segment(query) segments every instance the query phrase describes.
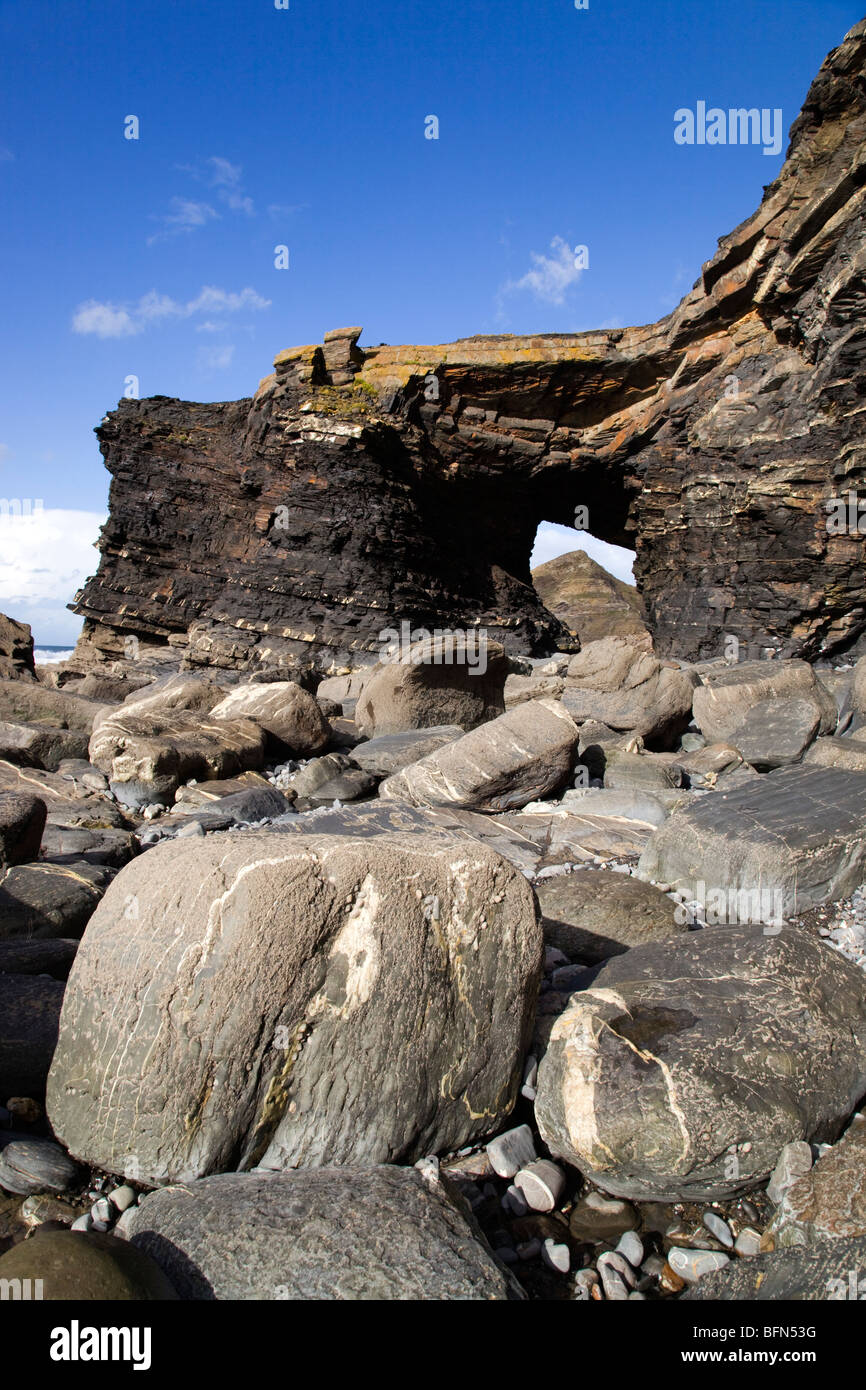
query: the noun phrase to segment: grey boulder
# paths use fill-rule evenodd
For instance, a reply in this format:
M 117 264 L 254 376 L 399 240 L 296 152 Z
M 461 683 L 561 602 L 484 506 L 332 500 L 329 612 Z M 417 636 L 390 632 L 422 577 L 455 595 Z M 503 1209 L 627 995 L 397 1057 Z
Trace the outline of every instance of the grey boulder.
M 123 869 L 89 924 L 70 975 L 49 1086 L 48 1112 L 55 1133 L 71 1153 L 111 1172 L 152 1182 L 183 1181 L 222 1169 L 405 1161 L 458 1148 L 498 1128 L 516 1100 L 540 979 L 542 935 L 532 891 L 521 874 L 490 849 L 453 835 L 329 836 L 253 831 L 161 844 Z
M 266 731 L 272 743 L 288 748 L 298 756 L 314 755 L 326 747 L 331 737 L 330 725 L 313 696 L 294 681 L 279 681 L 266 684 L 255 683 L 236 687 L 211 709 L 211 717 L 215 720 L 250 720 Z
M 463 735 L 464 729 L 456 725 L 444 725 L 418 730 L 409 730 L 399 733 L 382 735 L 358 744 L 352 749 L 351 760 L 356 766 L 376 777 L 387 777 L 433 752 Z
M 678 921 L 677 906 L 666 894 L 628 875 L 600 868 L 542 879 L 536 886 L 546 943 L 559 949 L 572 960 L 595 964 L 648 942 L 665 940 L 687 929 L 684 921 Z
M 540 700 L 523 703 L 419 760 L 383 782 L 379 790 L 382 798 L 402 800 L 419 807 L 443 805 L 483 811 L 503 811 L 520 807 L 559 788 L 571 771 L 578 740 L 578 729 L 561 702 Z
M 837 1301 L 862 1300 L 866 1295 L 866 1237 L 849 1240 L 817 1242 L 813 1245 L 750 1257 L 729 1263 L 724 1269 L 706 1275 L 684 1295 L 682 1301 Z
M 89 748 L 90 761 L 109 776 L 112 793 L 125 805 L 133 808 L 156 802 L 170 805 L 180 784 L 194 778 L 204 780 L 227 777 L 263 765 L 266 735 L 262 726 L 247 719 L 218 719 L 183 710 L 139 713 L 118 712 L 104 719 L 91 737 Z
M 654 746 L 669 747 L 687 727 L 691 719 L 694 679 L 689 672 L 662 664 L 639 640 L 622 637 L 608 637 L 589 643 L 570 661 L 562 701 L 577 722 L 596 721 L 617 732 L 626 732 L 643 738 Z
M 452 724 L 469 730 L 504 712 L 504 686 L 509 666 L 503 647 L 480 632 L 434 634 L 402 649 L 401 659 L 384 662 L 373 669 L 364 684 L 355 706 L 355 721 L 361 734 L 368 737 Z
M 592 1182 L 616 1196 L 661 1201 L 713 1201 L 765 1182 L 783 1146 L 795 1140 L 818 1142 L 835 1138 L 866 1088 L 866 975 L 828 947 L 792 928 L 770 936 L 757 926 L 733 926 L 686 933 L 669 942 L 638 947 L 607 962 L 584 991 L 575 994 L 552 1028 L 549 1047 L 538 1068 L 536 1115 L 540 1133 L 552 1152 L 577 1166 Z
M 822 720 L 822 710 L 814 700 L 803 698 L 770 699 L 759 701 L 750 707 L 742 721 L 731 733 L 729 741 L 739 752 L 746 762 L 760 771 L 764 771 L 799 762 L 812 741 Z
M 124 1233 L 134 1248 L 156 1260 L 183 1300 L 233 1300 L 349 1301 L 506 1300 L 524 1297 L 518 1285 L 492 1255 L 479 1232 L 444 1183 L 428 1183 L 415 1168 L 375 1167 L 369 1169 L 329 1168 L 274 1174 L 221 1175 L 151 1193 L 124 1223 Z
M 705 670 L 702 675 L 702 683 L 694 692 L 694 719 L 708 742 L 733 742 L 733 734 L 743 723 L 750 710 L 761 702 L 771 700 L 805 699 L 820 709 L 819 734 L 831 734 L 835 731 L 838 715 L 834 697 L 821 683 L 810 665 L 799 659 L 748 662 L 731 666 L 721 666 Z
M 0 974 L 0 1104 L 11 1095 L 42 1097 L 57 1038 L 64 987 L 63 983 L 45 976 Z
M 39 797 L 30 794 L 0 793 L 0 873 L 9 865 L 21 864 L 35 859 L 38 855 L 47 816 L 47 804 Z

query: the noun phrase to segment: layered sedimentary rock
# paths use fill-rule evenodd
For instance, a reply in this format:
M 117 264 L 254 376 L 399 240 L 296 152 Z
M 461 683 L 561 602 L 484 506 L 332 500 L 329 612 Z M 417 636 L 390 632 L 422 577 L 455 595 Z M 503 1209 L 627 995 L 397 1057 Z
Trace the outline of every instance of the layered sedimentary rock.
M 607 541 L 636 547 L 636 576 L 659 651 L 688 658 L 721 656 L 726 635 L 738 637 L 742 655 L 817 655 L 845 649 L 866 629 L 866 575 L 858 530 L 828 528 L 827 502 L 863 489 L 864 308 L 866 304 L 866 245 L 863 235 L 866 23 L 859 24 L 824 64 L 792 129 L 787 161 L 755 214 L 723 240 L 695 286 L 671 315 L 649 327 L 565 335 L 470 338 L 439 346 L 359 348 L 360 329 L 337 330 L 317 345 L 283 351 L 253 398 L 226 404 L 192 404 L 165 398 L 123 402 L 96 431 L 113 481 L 99 571 L 77 598 L 76 610 L 88 620 L 85 649 L 120 655 L 124 636 L 181 647 L 191 665 L 329 664 L 380 648 L 382 630 L 404 620 L 425 628 L 485 626 L 513 651 L 575 646 L 566 629 L 542 605 L 530 583 L 529 556 L 541 520 L 572 525 L 578 505 L 588 509 L 587 529 Z

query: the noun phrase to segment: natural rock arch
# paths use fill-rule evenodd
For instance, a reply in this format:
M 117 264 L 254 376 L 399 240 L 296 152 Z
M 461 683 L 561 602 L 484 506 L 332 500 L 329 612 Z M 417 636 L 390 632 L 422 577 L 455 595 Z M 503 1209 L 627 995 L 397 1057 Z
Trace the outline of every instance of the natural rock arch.
M 424 627 L 482 625 L 513 649 L 542 651 L 568 639 L 530 587 L 529 554 L 541 519 L 572 525 L 576 506 L 587 506 L 593 535 L 637 549 L 636 576 L 660 652 L 690 659 L 722 655 L 726 636 L 738 637 L 742 655 L 819 655 L 847 649 L 866 628 L 866 583 L 859 529 L 828 530 L 827 502 L 863 486 L 864 312 L 866 308 L 864 22 L 826 60 L 793 127 L 787 161 L 754 215 L 723 240 L 694 288 L 671 315 L 651 327 L 566 335 L 470 338 L 434 347 L 358 348 L 360 329 L 336 330 L 322 344 L 283 351 L 252 399 L 211 406 L 160 398 L 123 402 L 96 431 L 113 479 L 99 570 L 73 607 L 87 619 L 83 646 L 119 654 L 124 633 L 184 648 L 189 664 L 339 663 L 378 646 L 378 632 L 404 619 Z

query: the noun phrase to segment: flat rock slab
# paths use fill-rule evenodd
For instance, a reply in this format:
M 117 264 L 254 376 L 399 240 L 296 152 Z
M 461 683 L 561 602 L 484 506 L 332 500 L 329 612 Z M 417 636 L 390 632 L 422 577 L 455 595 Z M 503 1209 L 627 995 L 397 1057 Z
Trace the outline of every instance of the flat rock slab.
M 809 1246 L 732 1261 L 722 1270 L 705 1276 L 683 1296 L 683 1301 L 837 1301 L 862 1300 L 866 1291 L 866 1236 L 857 1239 L 819 1242 Z
M 807 751 L 804 760 L 806 764 L 811 765 L 866 773 L 866 743 L 853 738 L 829 736 L 817 739 Z
M 536 1120 L 549 1148 L 615 1196 L 659 1201 L 711 1201 L 766 1182 L 784 1145 L 795 1140 L 815 1142 L 836 1138 L 866 1088 L 866 975 L 833 950 L 792 927 L 770 936 L 758 926 L 729 926 L 684 933 L 672 941 L 637 947 L 606 962 L 586 989 L 574 995 L 552 1028 L 548 1049 L 539 1066 Z
M 445 805 L 482 811 L 501 812 L 522 806 L 559 788 L 571 770 L 579 732 L 561 702 L 542 700 L 524 703 L 405 768 L 381 784 L 379 796 L 421 806 Z
M 61 761 L 68 758 L 86 758 L 89 736 L 87 732 L 61 729 L 46 725 L 26 724 L 16 724 L 6 721 L 0 721 L 0 757 L 25 766 L 34 766 L 56 771 Z
M 45 801 L 50 818 L 68 825 L 81 825 L 89 827 L 121 827 L 128 825 L 119 808 L 104 796 L 77 785 L 57 773 L 17 766 L 5 760 L 0 760 L 0 792 L 34 795 Z
M 777 1249 L 798 1245 L 810 1245 L 823 1239 L 866 1237 L 866 1119 L 861 1118 L 855 1121 L 839 1141 L 819 1159 L 812 1169 L 789 1187 L 783 1196 L 769 1228 L 774 1237 Z
M 33 940 L 25 939 L 0 941 L 0 974 L 21 975 L 46 975 L 61 981 L 66 979 L 80 943 L 75 939 L 54 938 Z
M 0 974 L 0 1105 L 9 1097 L 17 1095 L 41 1098 L 45 1092 L 45 1084 L 57 1039 L 64 986 L 61 982 L 42 976 Z
M 377 777 L 388 777 L 462 736 L 465 730 L 458 725 L 441 725 L 434 727 L 382 735 L 356 745 L 351 751 L 351 761 L 361 769 Z
M 23 680 L 0 680 L 0 719 L 16 724 L 41 723 L 59 728 L 89 733 L 98 717 L 106 711 L 106 705 L 36 683 Z
M 518 1285 L 492 1255 L 476 1227 L 455 1202 L 444 1184 L 428 1185 L 417 1170 L 387 1166 L 362 1170 L 331 1168 L 276 1174 L 220 1175 L 150 1194 L 124 1225 L 131 1246 L 156 1260 L 184 1300 L 332 1300 L 347 1301 L 510 1300 L 524 1297 Z
M 582 871 L 541 880 L 536 886 L 546 943 L 559 949 L 572 960 L 595 964 L 648 942 L 666 940 L 687 929 L 685 923 L 677 922 L 677 906 L 667 895 L 629 875 L 600 869 Z
M 492 850 L 454 833 L 352 837 L 252 831 L 159 845 L 123 869 L 90 922 L 71 972 L 52 1072 L 48 1110 L 54 1132 L 73 1154 L 109 1171 L 150 1182 L 181 1181 L 221 1169 L 410 1160 L 460 1147 L 497 1129 L 515 1102 L 538 990 L 543 944 L 534 896 L 524 877 Z
M 738 919 L 767 922 L 796 914 L 810 906 L 847 897 L 866 877 L 866 778 L 857 772 L 802 766 L 777 770 L 729 792 L 716 792 L 700 798 L 694 806 L 674 814 L 655 834 L 640 859 L 639 876 L 678 887 L 690 898 L 700 898 L 700 891 L 738 894 Z
M 814 700 L 805 698 L 771 699 L 760 700 L 750 707 L 742 721 L 732 732 L 729 741 L 738 750 L 745 762 L 762 772 L 799 762 L 815 735 L 822 721 L 822 710 Z

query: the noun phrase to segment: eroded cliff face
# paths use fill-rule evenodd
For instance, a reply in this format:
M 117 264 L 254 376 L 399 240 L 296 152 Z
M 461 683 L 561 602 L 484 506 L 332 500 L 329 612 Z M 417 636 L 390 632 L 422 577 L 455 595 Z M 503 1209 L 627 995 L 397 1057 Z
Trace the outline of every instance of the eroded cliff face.
M 315 662 L 324 668 L 379 649 L 379 632 L 406 619 L 417 628 L 484 626 L 512 650 L 570 649 L 574 642 L 530 587 L 529 556 L 539 521 L 573 524 L 576 507 L 586 507 L 593 535 L 637 549 L 636 575 L 660 652 L 686 658 L 721 656 L 727 635 L 740 639 L 742 655 L 822 655 L 847 649 L 866 628 L 866 577 L 861 534 L 828 531 L 827 500 L 866 490 L 866 241 L 863 211 L 866 181 L 866 20 L 826 60 L 791 131 L 788 159 L 754 215 L 723 240 L 695 287 L 669 317 L 649 327 L 571 335 L 480 337 L 437 346 L 358 348 L 359 328 L 327 335 L 324 344 L 283 351 L 251 400 L 203 406 L 165 398 L 123 402 L 96 431 L 113 481 L 99 569 L 73 605 L 87 620 L 83 648 L 120 655 L 125 634 L 182 648 L 187 663 L 244 667 Z

